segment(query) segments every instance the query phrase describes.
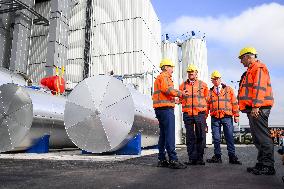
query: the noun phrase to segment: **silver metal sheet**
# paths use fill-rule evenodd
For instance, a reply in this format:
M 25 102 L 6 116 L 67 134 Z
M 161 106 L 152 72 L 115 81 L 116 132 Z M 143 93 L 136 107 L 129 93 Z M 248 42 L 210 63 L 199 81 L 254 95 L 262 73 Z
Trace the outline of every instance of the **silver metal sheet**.
M 126 122 L 124 122 L 114 117 L 107 115 L 101 114 L 100 117 L 105 127 L 104 127 L 106 134 L 107 134 L 110 145 L 111 148 L 108 150 L 114 150 L 118 148 L 118 147 L 124 139 L 128 136 L 129 130 L 132 126 L 132 125 Z
M 94 104 L 101 109 L 101 107 L 103 103 L 103 101 L 107 92 L 108 87 L 107 86 L 109 85 L 110 81 L 111 78 L 109 77 L 107 78 L 103 76 L 99 76 L 95 77 L 91 80 L 86 80 L 82 81 L 85 82 L 88 87 L 88 91 L 92 98 L 93 104 Z
M 79 122 L 75 125 L 71 127 L 70 127 L 66 130 L 69 136 L 74 143 L 80 148 L 89 152 L 102 152 L 107 151 L 110 149 L 110 145 L 107 137 L 103 127 L 101 126 L 102 124 L 98 117 L 94 116 L 90 116 L 85 118 L 86 119 L 81 122 Z
M 84 150 L 96 153 L 99 153 L 113 150 L 122 143 L 130 131 L 134 120 L 134 107 L 132 99 L 129 92 L 125 87 L 122 82 L 112 77 L 106 76 L 95 76 L 97 77 L 87 78 L 76 86 L 68 98 L 65 108 L 64 118 L 65 122 L 65 127 L 69 137 L 78 147 Z M 83 99 L 88 99 L 91 97 L 92 100 L 87 100 L 92 103 L 86 104 L 86 100 L 80 100 Z
M 87 117 L 88 117 L 92 115 L 92 110 L 80 105 L 78 105 L 68 101 L 65 106 L 69 111 L 65 111 L 64 113 L 64 117 L 68 119 L 65 119 L 65 128 L 68 129 L 73 126 L 80 122 L 81 122 Z
M 1 116 L 0 135 L 0 152 L 2 152 L 14 149 L 15 147 L 19 145 L 29 130 L 32 124 L 33 111 L 33 107 L 31 99 L 27 93 L 20 87 L 16 85 L 12 84 L 5 84 L 0 87 L 0 107 L 1 105 L 0 112 Z

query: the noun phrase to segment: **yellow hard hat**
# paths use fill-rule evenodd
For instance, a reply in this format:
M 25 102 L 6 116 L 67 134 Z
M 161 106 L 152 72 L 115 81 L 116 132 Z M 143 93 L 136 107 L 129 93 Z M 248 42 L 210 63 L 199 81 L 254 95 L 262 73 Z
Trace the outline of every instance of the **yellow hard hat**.
M 175 66 L 173 62 L 169 59 L 165 58 L 166 59 L 162 59 L 162 61 L 160 63 L 160 68 L 162 68 L 164 66 L 169 66 L 174 67 Z
M 221 78 L 221 73 L 220 75 L 219 71 L 215 70 L 216 71 L 213 71 L 211 75 L 211 79 L 217 78 Z
M 239 59 L 242 55 L 247 54 L 252 54 L 257 55 L 257 52 L 255 48 L 253 47 L 246 47 L 242 49 L 241 50 L 239 54 Z
M 194 71 L 198 71 L 198 69 L 194 64 L 190 64 L 189 66 L 188 64 L 187 71 L 187 72 Z

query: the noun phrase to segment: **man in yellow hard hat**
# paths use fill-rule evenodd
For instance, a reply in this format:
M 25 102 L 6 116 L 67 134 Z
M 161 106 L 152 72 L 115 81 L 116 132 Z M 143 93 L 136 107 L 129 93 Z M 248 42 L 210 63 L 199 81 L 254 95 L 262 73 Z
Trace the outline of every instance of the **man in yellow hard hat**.
M 274 146 L 270 136 L 270 131 L 268 125 L 268 120 L 270 113 L 270 111 L 274 103 L 274 101 L 270 79 L 269 72 L 265 64 L 264 64 L 259 60 L 257 58 L 257 52 L 255 48 L 251 47 L 244 47 L 240 52 L 238 57 L 243 65 L 247 70 L 240 82 L 240 86 L 238 94 L 238 98 L 239 108 L 243 113 L 247 113 L 253 141 L 258 151 L 257 161 L 258 161 L 254 167 L 248 167 L 247 171 L 252 173 L 256 175 L 264 174 L 265 175 L 275 175 L 274 162 Z
M 236 155 L 235 154 L 234 135 L 233 117 L 235 123 L 239 122 L 239 110 L 236 97 L 232 88 L 228 86 L 221 82 L 221 74 L 217 70 L 212 72 L 211 79 L 213 86 L 214 87 L 210 88 L 208 99 L 207 98 L 208 111 L 210 111 L 211 119 L 211 124 L 212 132 L 214 147 L 214 155 L 211 159 L 207 159 L 207 163 L 222 163 L 221 152 L 220 143 L 221 145 L 221 126 L 223 126 L 224 135 L 226 140 L 227 147 L 229 159 L 229 163 L 234 164 L 241 164 Z
M 178 161 L 178 158 L 175 149 L 175 117 L 174 113 L 175 101 L 175 97 L 181 97 L 185 96 L 185 92 L 174 89 L 174 85 L 172 80 L 172 76 L 174 64 L 170 59 L 163 59 L 160 64 L 160 67 L 162 71 L 157 77 L 154 83 L 154 92 L 152 97 L 153 101 L 153 107 L 155 111 L 156 116 L 159 122 L 160 133 L 159 137 L 158 146 L 159 151 L 158 158 L 158 167 L 168 167 L 174 169 L 183 169 L 187 167 Z M 169 157 L 169 161 L 167 161 L 166 156 L 166 151 Z
M 205 139 L 206 118 L 207 116 L 206 112 L 207 108 L 207 104 L 206 100 L 208 93 L 208 88 L 206 83 L 198 79 L 197 75 L 198 71 L 197 67 L 193 64 L 190 64 L 187 69 L 188 78 L 185 82 L 180 85 L 179 89 L 182 91 L 186 91 L 186 96 L 182 97 L 181 99 L 183 116 L 183 120 L 185 125 L 186 131 L 186 140 L 187 150 L 189 161 L 185 163 L 188 165 L 206 165 L 203 159 L 205 143 L 204 141 Z

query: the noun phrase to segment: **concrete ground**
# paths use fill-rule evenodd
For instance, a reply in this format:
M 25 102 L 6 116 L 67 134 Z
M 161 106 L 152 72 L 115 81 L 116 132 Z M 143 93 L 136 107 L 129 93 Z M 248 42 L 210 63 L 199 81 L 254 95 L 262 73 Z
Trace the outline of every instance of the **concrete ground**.
M 156 188 L 167 189 L 190 188 L 207 189 L 216 188 L 220 189 L 223 188 L 268 189 L 284 189 L 284 184 L 281 179 L 284 174 L 284 166 L 281 161 L 280 155 L 275 151 L 275 167 L 277 172 L 275 176 L 257 176 L 246 172 L 246 166 L 254 166 L 256 157 L 256 149 L 252 146 L 242 145 L 244 146 L 237 146 L 236 152 L 243 165 L 229 165 L 225 146 L 222 147 L 223 153 L 223 164 L 207 164 L 204 166 L 192 166 L 182 170 L 174 170 L 166 168 L 156 168 L 157 159 L 156 150 L 152 150 L 144 151 L 142 157 L 134 156 L 117 156 L 81 155 L 78 150 L 55 152 L 47 154 L 0 154 L 0 188 L 74 188 L 136 188 L 141 188 L 145 189 Z M 180 145 L 178 152 L 181 161 L 187 161 L 186 147 Z M 205 159 L 211 157 L 213 153 L 213 148 L 211 145 L 206 151 Z

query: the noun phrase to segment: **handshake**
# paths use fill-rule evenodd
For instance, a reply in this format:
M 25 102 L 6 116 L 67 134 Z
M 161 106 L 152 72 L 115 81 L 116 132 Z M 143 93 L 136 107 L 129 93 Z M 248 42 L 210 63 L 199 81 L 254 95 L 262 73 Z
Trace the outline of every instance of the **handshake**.
M 182 92 L 181 90 L 182 96 L 182 97 L 186 97 L 189 96 L 189 92 L 187 90 L 183 90 Z
M 182 98 L 184 98 L 188 96 L 189 96 L 189 94 L 187 90 L 184 90 L 179 92 L 183 93 L 182 94 Z M 175 100 L 175 104 L 180 104 L 181 102 L 180 103 L 180 98 L 176 97 Z

